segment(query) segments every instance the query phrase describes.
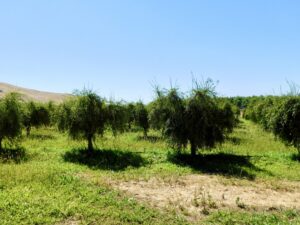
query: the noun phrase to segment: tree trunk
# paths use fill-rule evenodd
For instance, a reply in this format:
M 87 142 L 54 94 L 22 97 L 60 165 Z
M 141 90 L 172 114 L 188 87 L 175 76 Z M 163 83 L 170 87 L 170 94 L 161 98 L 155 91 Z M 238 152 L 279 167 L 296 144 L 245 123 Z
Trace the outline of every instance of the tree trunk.
M 27 127 L 26 128 L 26 134 L 28 138 L 30 135 L 31 127 L 29 126 Z
M 147 139 L 148 135 L 147 136 L 147 131 L 148 130 L 144 129 L 144 138 Z
M 196 146 L 194 142 L 191 142 L 191 154 L 193 157 L 196 156 L 196 150 L 197 150 Z
M 88 138 L 88 151 L 89 153 L 93 152 L 94 148 L 93 147 L 92 137 L 91 134 Z

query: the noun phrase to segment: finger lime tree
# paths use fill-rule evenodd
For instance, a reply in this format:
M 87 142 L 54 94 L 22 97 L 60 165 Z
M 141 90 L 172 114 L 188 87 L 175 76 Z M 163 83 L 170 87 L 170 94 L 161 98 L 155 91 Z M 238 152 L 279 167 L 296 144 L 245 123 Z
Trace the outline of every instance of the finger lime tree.
M 94 148 L 94 141 L 97 135 L 103 135 L 106 128 L 110 127 L 114 135 L 117 135 L 117 132 L 124 132 L 127 123 L 126 108 L 123 104 L 119 103 L 115 103 L 111 101 L 107 103 L 100 97 L 97 94 L 90 90 L 84 90 L 76 92 L 76 96 L 65 102 L 59 106 L 58 113 L 57 121 L 59 130 L 63 131 L 67 131 L 69 135 L 72 139 L 83 139 L 87 141 L 87 149 L 89 153 L 93 152 Z
M 32 126 L 33 127 L 39 127 L 43 125 L 45 126 L 50 125 L 50 113 L 47 107 L 39 103 L 35 103 L 31 101 L 31 102 L 26 103 L 24 104 L 23 115 L 23 124 L 26 130 L 27 137 L 28 135 L 29 137 Z
M 229 105 L 223 108 L 219 107 L 215 100 L 215 93 L 210 88 L 197 86 L 186 96 L 177 89 L 172 87 L 170 90 L 163 90 L 157 91 L 157 97 L 152 105 L 151 114 L 151 121 L 155 121 L 153 127 L 158 127 L 162 129 L 164 134 L 175 149 L 180 150 L 186 148 L 189 144 L 192 156 L 195 156 L 198 149 L 213 148 L 217 143 L 223 143 L 226 133 L 231 132 L 234 125 L 234 114 Z
M 82 90 L 84 91 L 77 92 L 75 97 L 67 101 L 60 106 L 59 111 L 58 122 L 58 126 L 59 130 L 63 131 L 67 131 L 69 135 L 72 139 L 83 139 L 87 141 L 89 153 L 94 151 L 93 141 L 95 140 L 97 134 L 103 135 L 107 121 L 108 121 L 107 116 L 104 100 L 100 98 L 97 94 L 89 90 Z
M 149 122 L 149 117 L 148 112 L 145 106 L 142 102 L 138 102 L 135 106 L 135 113 L 134 111 L 135 117 L 135 122 L 137 126 L 142 128 L 143 129 L 144 137 L 147 138 L 147 135 L 150 127 Z
M 111 129 L 114 136 L 115 136 L 119 133 L 117 132 L 124 132 L 127 128 L 128 121 L 130 120 L 129 116 L 127 112 L 127 106 L 121 102 L 119 102 L 109 101 L 106 107 L 107 122 L 109 125 Z
M 22 126 L 22 117 L 20 99 L 17 93 L 12 93 L 7 95 L 6 94 L 5 98 L 0 100 L 0 151 L 4 150 L 3 149 L 2 143 L 4 139 L 9 139 L 7 140 L 14 141 L 20 134 L 21 136 Z

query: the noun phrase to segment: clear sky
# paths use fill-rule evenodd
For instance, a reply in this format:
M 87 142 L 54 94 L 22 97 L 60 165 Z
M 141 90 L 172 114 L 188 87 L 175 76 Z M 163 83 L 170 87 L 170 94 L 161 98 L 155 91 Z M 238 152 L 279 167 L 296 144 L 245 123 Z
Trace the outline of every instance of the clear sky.
M 196 78 L 209 77 L 219 81 L 217 92 L 225 96 L 271 94 L 286 86 L 286 79 L 300 84 L 300 0 L 148 0 L 25 0 L 9 0 L 0 2 L 0 81 L 31 88 L 59 92 L 68 92 L 85 87 L 92 88 L 104 97 L 113 97 L 117 99 L 149 101 L 153 95 L 151 84 L 156 83 L 168 88 L 171 81 L 186 90 L 192 85 L 192 72 Z

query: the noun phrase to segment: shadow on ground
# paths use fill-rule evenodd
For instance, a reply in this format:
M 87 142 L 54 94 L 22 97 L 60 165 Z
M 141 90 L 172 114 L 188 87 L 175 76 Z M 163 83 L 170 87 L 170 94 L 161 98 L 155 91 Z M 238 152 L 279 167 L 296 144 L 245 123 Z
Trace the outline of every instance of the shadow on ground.
M 92 153 L 88 153 L 87 149 L 75 149 L 68 152 L 63 155 L 63 159 L 67 162 L 75 163 L 85 165 L 93 169 L 112 170 L 118 171 L 123 170 L 129 167 L 137 168 L 142 166 L 146 164 L 146 160 L 142 158 L 139 154 L 135 153 L 122 151 L 118 150 L 96 150 Z
M 238 137 L 228 137 L 227 140 L 234 145 L 240 145 L 242 143 L 242 139 Z
M 6 148 L 0 151 L 0 161 L 4 163 L 14 162 L 16 163 L 20 163 L 28 160 L 28 157 L 24 148 L 18 148 L 14 149 Z
M 30 134 L 29 137 L 31 139 L 46 140 L 51 140 L 55 139 L 55 136 L 51 135 L 43 134 Z
M 204 173 L 217 174 L 221 175 L 234 177 L 239 178 L 245 178 L 253 181 L 256 177 L 254 173 L 250 172 L 251 170 L 255 172 L 263 170 L 258 168 L 250 162 L 250 156 L 243 156 L 223 153 L 198 155 L 194 157 L 188 154 L 175 154 L 175 153 L 168 156 L 169 161 L 178 165 L 191 167 L 193 170 L 200 171 Z
M 299 161 L 300 163 L 300 153 L 296 153 L 298 154 L 293 154 L 292 156 L 292 160 L 297 161 Z

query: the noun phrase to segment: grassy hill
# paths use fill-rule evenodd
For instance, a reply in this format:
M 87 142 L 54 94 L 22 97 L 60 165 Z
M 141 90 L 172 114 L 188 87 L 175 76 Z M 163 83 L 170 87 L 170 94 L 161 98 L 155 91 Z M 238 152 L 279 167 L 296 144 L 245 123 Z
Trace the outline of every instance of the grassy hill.
M 61 102 L 65 99 L 71 96 L 70 94 L 54 93 L 41 91 L 30 89 L 20 87 L 12 85 L 5 83 L 1 83 L 0 81 L 0 98 L 1 98 L 6 94 L 12 92 L 17 92 L 21 94 L 24 100 L 31 100 L 41 102 L 49 102 L 47 101 Z

